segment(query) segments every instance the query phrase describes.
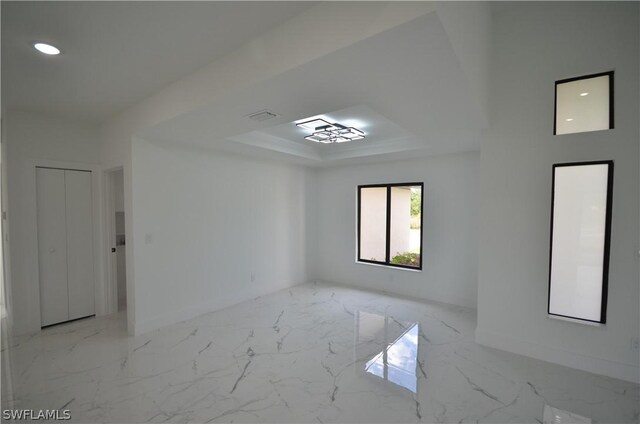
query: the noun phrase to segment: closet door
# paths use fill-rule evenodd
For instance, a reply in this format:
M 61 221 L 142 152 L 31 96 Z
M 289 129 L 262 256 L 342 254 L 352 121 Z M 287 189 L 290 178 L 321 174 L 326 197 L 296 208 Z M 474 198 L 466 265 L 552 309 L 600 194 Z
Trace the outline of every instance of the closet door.
M 36 168 L 37 208 L 38 242 L 40 289 L 41 326 L 45 326 L 68 320 L 67 253 L 66 243 L 67 237 L 66 227 L 65 182 L 65 171 L 56 169 Z
M 94 315 L 94 288 L 92 204 L 91 172 L 65 170 L 66 192 L 67 249 L 68 295 L 69 320 Z

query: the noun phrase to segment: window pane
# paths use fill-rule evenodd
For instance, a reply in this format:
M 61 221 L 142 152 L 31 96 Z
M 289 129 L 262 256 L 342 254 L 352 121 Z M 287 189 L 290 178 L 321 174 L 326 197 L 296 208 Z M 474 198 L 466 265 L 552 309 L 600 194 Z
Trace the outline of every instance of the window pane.
M 394 264 L 418 267 L 420 266 L 421 242 L 421 223 L 422 195 L 420 186 L 402 186 L 398 187 L 391 187 L 391 210 L 390 253 L 390 262 Z
M 387 187 L 362 187 L 360 191 L 360 259 L 382 262 L 386 262 L 386 222 L 387 200 Z
M 558 82 L 556 86 L 556 120 L 555 127 L 557 135 L 603 130 L 612 128 L 610 103 L 611 99 L 610 87 L 612 75 L 603 75 L 595 77 L 588 77 L 567 82 Z
M 606 243 L 607 207 L 609 164 L 593 164 L 594 165 L 559 166 L 555 168 L 554 183 L 551 272 L 550 279 L 549 313 L 558 315 L 599 322 L 605 321 L 602 315 L 603 289 L 603 279 L 606 256 L 605 247 Z

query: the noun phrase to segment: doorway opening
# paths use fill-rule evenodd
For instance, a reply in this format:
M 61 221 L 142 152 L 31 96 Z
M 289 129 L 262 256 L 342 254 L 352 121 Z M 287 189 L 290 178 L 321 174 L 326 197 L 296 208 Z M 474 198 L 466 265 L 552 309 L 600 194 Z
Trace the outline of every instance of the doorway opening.
M 107 269 L 108 273 L 109 290 L 109 312 L 114 313 L 126 313 L 127 307 L 126 253 L 126 241 L 124 197 L 124 174 L 122 168 L 116 168 L 105 172 L 106 181 L 107 207 L 107 234 L 109 256 Z

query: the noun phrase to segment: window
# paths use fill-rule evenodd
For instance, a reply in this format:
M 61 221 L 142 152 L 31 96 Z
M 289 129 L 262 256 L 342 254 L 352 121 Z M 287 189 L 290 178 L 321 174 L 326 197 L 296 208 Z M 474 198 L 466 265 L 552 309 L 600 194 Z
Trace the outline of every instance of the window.
M 614 128 L 613 104 L 613 87 L 614 73 L 614 71 L 556 81 L 555 96 L 555 111 L 554 134 L 559 135 L 611 129 Z
M 552 207 L 551 216 L 551 240 L 548 311 L 549 315 L 599 323 L 606 323 L 606 315 L 612 199 L 613 169 L 613 161 L 556 164 L 553 169 Z
M 359 262 L 370 263 L 418 270 L 422 269 L 422 203 L 423 183 L 401 183 L 399 184 L 382 184 L 358 186 L 358 251 L 357 258 Z

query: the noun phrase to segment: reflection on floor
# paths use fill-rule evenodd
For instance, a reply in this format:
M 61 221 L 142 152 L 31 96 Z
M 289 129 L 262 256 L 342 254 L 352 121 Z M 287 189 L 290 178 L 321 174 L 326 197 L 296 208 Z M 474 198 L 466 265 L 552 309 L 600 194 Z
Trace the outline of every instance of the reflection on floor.
M 590 418 L 581 416 L 573 413 L 549 406 L 550 405 L 545 405 L 544 409 L 543 418 L 543 422 L 545 423 L 562 424 L 566 423 L 577 424 L 590 424 L 593 422 Z
M 359 350 L 367 346 L 367 341 L 376 344 L 376 338 L 383 334 L 383 350 L 366 363 L 364 368 L 366 372 L 407 389 L 414 393 L 417 392 L 418 337 L 419 323 L 405 325 L 389 316 L 358 311 L 357 320 L 358 327 L 356 349 Z M 392 332 L 394 324 L 398 329 L 403 331 L 401 335 L 391 343 L 386 343 Z M 367 335 L 374 336 L 368 341 Z M 366 353 L 364 356 L 357 355 L 356 357 L 367 357 Z
M 2 407 L 18 409 L 68 409 L 75 422 L 502 422 L 509 423 L 560 422 L 637 422 L 639 416 L 640 386 L 482 347 L 474 343 L 475 311 L 433 303 L 424 303 L 335 286 L 315 284 L 295 287 L 133 338 L 126 335 L 124 316 L 99 318 L 51 328 L 35 335 L 11 340 L 2 352 L 3 364 L 8 364 L 12 373 L 3 372 Z

